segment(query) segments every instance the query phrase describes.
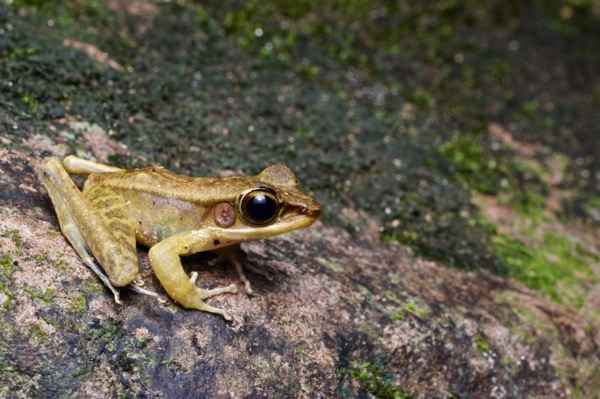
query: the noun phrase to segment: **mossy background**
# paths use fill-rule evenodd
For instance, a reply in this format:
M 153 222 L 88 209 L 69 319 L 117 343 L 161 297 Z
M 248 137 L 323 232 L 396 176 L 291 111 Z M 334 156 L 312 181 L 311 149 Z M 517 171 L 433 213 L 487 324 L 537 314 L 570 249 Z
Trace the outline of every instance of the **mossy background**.
M 284 2 L 280 0 L 139 2 L 3 0 L 0 6 L 0 124 L 13 137 L 27 139 L 35 133 L 54 134 L 46 126 L 72 117 L 99 125 L 114 139 L 126 144 L 136 156 L 114 156 L 111 162 L 128 168 L 157 162 L 179 172 L 197 175 L 215 174 L 227 168 L 250 175 L 275 162 L 287 163 L 297 174 L 304 187 L 326 206 L 323 220 L 360 234 L 366 219 L 381 221 L 381 238 L 404 243 L 422 255 L 462 269 L 485 269 L 518 279 L 558 301 L 582 306 L 587 289 L 598 279 L 590 266 L 600 261 L 594 243 L 572 241 L 563 226 L 580 223 L 596 230 L 600 221 L 600 111 L 600 2 L 596 0 L 506 1 L 371 1 L 357 0 Z M 517 212 L 518 225 L 500 226 L 484 217 L 481 198 L 493 199 Z M 490 133 L 492 123 L 510 133 L 511 141 Z M 558 207 L 547 206 L 552 190 L 560 190 Z M 95 57 L 85 50 L 81 42 L 99 51 Z M 347 209 L 359 211 L 361 216 L 347 216 Z M 561 173 L 560 181 L 551 180 L 554 173 Z M 89 155 L 82 144 L 80 155 Z

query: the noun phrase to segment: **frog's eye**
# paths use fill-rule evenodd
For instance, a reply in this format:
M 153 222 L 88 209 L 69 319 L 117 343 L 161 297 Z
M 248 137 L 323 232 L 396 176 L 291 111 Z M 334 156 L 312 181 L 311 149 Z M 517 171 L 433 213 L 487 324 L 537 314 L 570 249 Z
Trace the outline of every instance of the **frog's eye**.
M 242 195 L 239 204 L 240 213 L 243 219 L 248 222 L 255 225 L 264 225 L 270 223 L 279 215 L 280 203 L 275 193 L 270 190 L 261 188 L 250 191 Z

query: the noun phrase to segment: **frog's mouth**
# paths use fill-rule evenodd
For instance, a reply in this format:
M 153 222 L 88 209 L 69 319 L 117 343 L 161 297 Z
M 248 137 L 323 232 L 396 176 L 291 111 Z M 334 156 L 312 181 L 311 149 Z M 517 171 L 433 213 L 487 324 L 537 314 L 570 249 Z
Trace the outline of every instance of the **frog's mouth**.
M 301 203 L 288 202 L 284 204 L 280 218 L 285 224 L 286 215 L 291 220 L 299 220 L 301 219 L 307 223 L 306 225 L 302 225 L 297 228 L 307 227 L 320 217 L 322 210 L 321 206 L 314 200 L 310 199 L 310 201 L 305 200 Z

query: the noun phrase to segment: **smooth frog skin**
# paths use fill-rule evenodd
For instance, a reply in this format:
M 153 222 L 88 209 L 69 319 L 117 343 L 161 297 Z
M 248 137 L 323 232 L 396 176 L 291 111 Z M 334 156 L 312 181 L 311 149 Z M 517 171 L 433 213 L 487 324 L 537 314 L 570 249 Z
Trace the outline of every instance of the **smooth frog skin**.
M 204 299 L 218 294 L 238 292 L 236 284 L 207 290 L 195 286 L 197 273 L 187 276 L 182 267 L 180 257 L 204 251 L 215 251 L 232 262 L 248 294 L 252 290 L 243 270 L 245 255 L 238 244 L 244 241 L 265 238 L 309 226 L 320 216 L 321 209 L 318 203 L 298 190 L 296 177 L 286 166 L 278 164 L 268 167 L 256 176 L 239 176 L 215 178 L 188 177 L 170 172 L 158 166 L 128 171 L 70 156 L 61 163 L 52 157 L 44 160 L 41 166 L 40 177 L 52 200 L 63 232 L 86 264 L 92 268 L 115 295 L 115 300 L 120 303 L 118 291 L 114 288 L 131 284 L 138 276 L 136 242 L 149 247 L 149 259 L 155 273 L 169 296 L 183 307 L 220 314 L 227 320 L 233 319 L 227 312 L 204 303 Z M 84 188 L 80 192 L 68 174 L 76 174 L 87 178 Z M 249 269 L 262 274 L 259 270 Z

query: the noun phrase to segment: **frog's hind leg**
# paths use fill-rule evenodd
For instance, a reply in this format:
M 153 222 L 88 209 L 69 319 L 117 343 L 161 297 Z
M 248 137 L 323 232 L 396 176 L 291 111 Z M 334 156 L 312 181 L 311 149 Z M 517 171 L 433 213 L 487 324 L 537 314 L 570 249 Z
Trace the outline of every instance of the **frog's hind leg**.
M 123 286 L 131 282 L 138 275 L 137 256 L 135 249 L 135 232 L 132 226 L 124 229 L 122 225 L 117 231 L 122 235 L 126 229 L 132 231 L 132 237 L 126 243 L 110 229 L 115 228 L 115 223 L 107 223 L 104 216 L 96 211 L 73 183 L 65 170 L 57 160 L 50 158 L 42 162 L 40 177 L 42 182 L 47 189 L 56 210 L 62 232 L 71 243 L 82 259 L 101 279 L 111 290 L 115 296 L 115 300 L 120 303 L 119 296 L 114 286 Z M 104 274 L 92 257 L 98 261 L 109 277 Z
M 244 269 L 246 269 L 256 274 L 261 275 L 269 280 L 273 280 L 273 275 L 266 271 L 250 265 L 246 260 L 246 253 L 241 248 L 239 243 L 232 245 L 220 248 L 215 251 L 213 251 L 219 255 L 215 262 L 226 261 L 233 265 L 238 275 L 239 280 L 244 284 L 245 292 L 249 295 L 255 294 L 250 282 L 245 274 Z
M 114 287 L 108 278 L 90 254 L 80 233 L 78 228 L 65 203 L 60 196 L 50 186 L 45 184 L 47 187 L 51 198 L 58 216 L 62 232 L 74 248 L 84 263 L 92 269 L 92 270 L 112 292 L 116 303 L 122 304 L 119 293 Z
M 63 165 L 68 173 L 80 176 L 85 177 L 92 173 L 119 172 L 124 170 L 116 167 L 95 162 L 81 158 L 72 155 L 66 157 L 63 161 Z

